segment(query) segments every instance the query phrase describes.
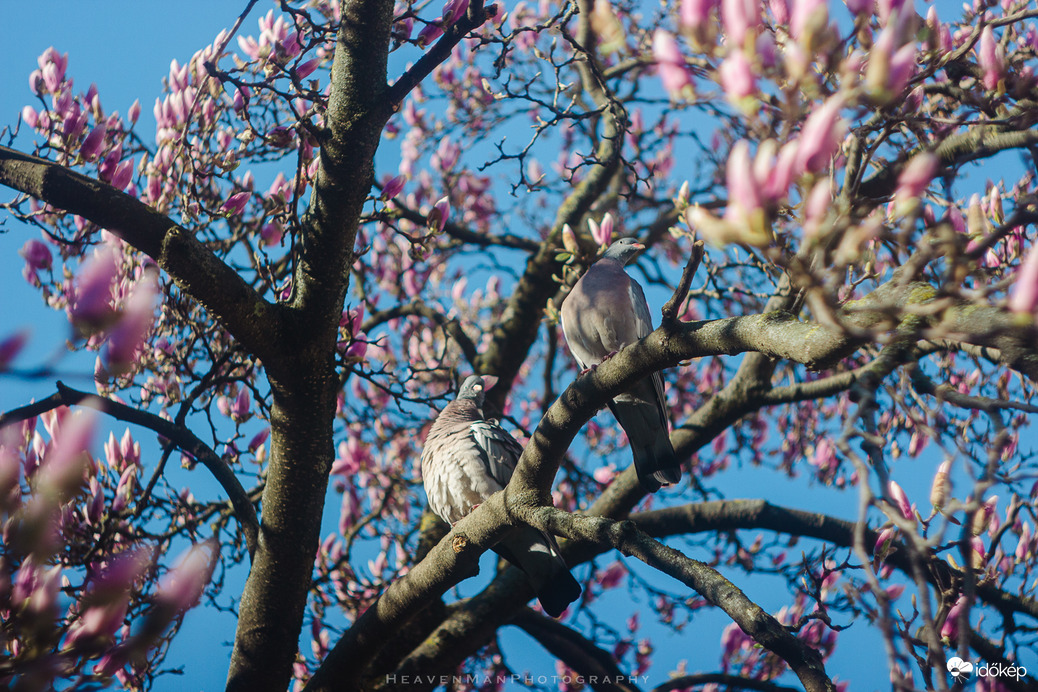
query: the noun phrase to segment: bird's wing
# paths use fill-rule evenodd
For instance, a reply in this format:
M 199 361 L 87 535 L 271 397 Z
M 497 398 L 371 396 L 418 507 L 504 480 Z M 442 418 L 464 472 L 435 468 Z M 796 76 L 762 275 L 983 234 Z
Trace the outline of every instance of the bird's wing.
M 509 434 L 494 421 L 474 421 L 470 426 L 472 438 L 483 458 L 488 474 L 503 487 L 507 484 L 523 451 L 522 446 Z
M 639 283 L 632 278 L 630 285 L 630 294 L 634 317 L 636 324 L 636 332 L 639 338 L 643 338 L 653 331 L 652 318 L 643 290 Z M 658 371 L 653 373 L 651 377 L 655 395 L 656 403 L 664 430 L 669 429 L 669 416 L 666 409 L 666 397 L 661 375 Z

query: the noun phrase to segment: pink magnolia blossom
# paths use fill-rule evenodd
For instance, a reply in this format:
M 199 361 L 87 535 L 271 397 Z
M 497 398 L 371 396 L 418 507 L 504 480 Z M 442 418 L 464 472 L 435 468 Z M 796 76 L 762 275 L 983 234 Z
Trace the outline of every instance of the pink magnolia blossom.
M 760 189 L 753 175 L 753 162 L 750 155 L 749 144 L 746 140 L 740 140 L 733 146 L 727 162 L 726 177 L 729 196 L 729 209 L 733 205 L 747 213 L 761 207 Z
M 119 375 L 130 371 L 140 347 L 155 320 L 154 304 L 158 290 L 153 272 L 148 272 L 138 281 L 123 307 L 119 320 L 109 334 L 106 352 L 106 368 L 113 374 Z
M 170 606 L 178 613 L 190 608 L 198 602 L 215 569 L 220 553 L 220 542 L 215 538 L 209 538 L 202 542 L 194 545 L 181 554 L 176 565 L 160 582 L 155 599 Z
M 975 513 L 971 528 L 972 532 L 974 536 L 978 536 L 983 533 L 987 532 L 992 534 L 998 531 L 1001 525 L 997 512 L 997 508 L 999 497 L 995 495 L 986 500 L 979 510 Z
M 888 490 L 895 506 L 903 517 L 908 520 L 914 520 L 915 516 L 915 512 L 904 491 L 896 481 L 891 480 L 888 484 Z
M 904 593 L 906 586 L 903 584 L 892 584 L 884 589 L 886 596 L 891 600 L 896 600 Z
M 901 94 L 915 73 L 916 65 L 916 46 L 914 42 L 909 42 L 897 50 L 890 59 L 889 92 L 896 96 Z
M 72 649 L 79 645 L 103 645 L 110 640 L 123 625 L 131 595 L 131 590 L 135 582 L 147 568 L 153 555 L 153 550 L 149 548 L 128 550 L 108 560 L 106 564 L 91 567 L 93 572 L 89 581 L 88 604 L 78 619 L 73 622 L 64 643 L 64 648 Z
M 673 35 L 658 28 L 653 34 L 653 54 L 664 88 L 673 100 L 679 100 L 685 97 L 691 91 L 693 83 L 691 74 L 687 66 L 684 56 L 681 52 L 677 42 Z
M 106 122 L 102 122 L 93 128 L 84 140 L 80 148 L 80 155 L 87 161 L 93 161 L 103 149 L 107 132 L 107 126 Z
M 230 405 L 229 410 L 230 417 L 236 422 L 243 422 L 249 418 L 250 414 L 251 402 L 248 388 L 242 386 L 234 400 Z
M 135 124 L 140 116 L 141 108 L 139 99 L 136 99 L 133 103 L 128 110 L 127 116 L 131 124 Z
M 967 606 L 967 597 L 961 596 L 952 606 L 948 612 L 944 623 L 941 628 L 940 633 L 941 640 L 947 643 L 953 643 L 958 639 L 959 627 L 959 620 L 962 612 Z
M 982 539 L 978 536 L 974 536 L 970 541 L 971 551 L 971 565 L 976 570 L 983 569 L 988 560 L 988 555 Z
M 618 560 L 613 562 L 610 566 L 600 573 L 599 578 L 600 583 L 603 589 L 610 589 L 614 588 L 620 584 L 628 572 L 622 562 Z
M 295 77 L 301 80 L 304 79 L 313 73 L 320 65 L 320 59 L 315 58 L 300 64 L 295 70 Z
M 679 11 L 679 22 L 682 27 L 688 29 L 696 29 L 710 22 L 710 13 L 719 5 L 719 0 L 681 0 Z
M 723 220 L 719 219 L 697 205 L 686 210 L 686 222 L 706 241 L 719 247 L 731 243 L 742 243 L 757 246 L 767 245 L 772 235 L 763 206 L 764 200 L 761 195 L 761 186 L 756 178 L 756 173 L 760 168 L 750 156 L 749 143 L 742 139 L 733 146 L 727 162 L 726 177 L 728 192 L 728 202 Z M 724 446 L 724 437 L 717 437 L 714 444 Z
M 790 13 L 788 0 L 768 0 L 768 6 L 770 10 L 776 26 L 783 26 L 789 24 L 790 20 Z M 797 0 L 794 0 L 794 4 L 797 5 Z M 796 7 L 793 11 L 796 12 Z
M 381 197 L 384 200 L 389 200 L 398 196 L 403 189 L 406 181 L 406 176 L 400 175 L 391 179 L 383 185 Z
M 1005 59 L 1004 50 L 998 43 L 994 36 L 992 28 L 989 24 L 982 30 L 977 48 L 978 63 L 983 73 L 982 81 L 986 89 L 995 90 L 1005 73 Z
M 608 485 L 615 477 L 617 473 L 616 465 L 612 464 L 607 464 L 596 469 L 593 473 L 594 480 L 603 485 Z
M 255 453 L 259 448 L 265 444 L 269 437 L 270 433 L 270 428 L 266 427 L 254 435 L 250 440 L 247 446 L 249 451 Z
M 926 190 L 939 169 L 939 158 L 931 152 L 924 152 L 913 157 L 899 175 L 895 196 L 895 213 L 902 215 L 918 208 L 921 196 Z
M 5 370 L 23 348 L 28 339 L 30 333 L 26 330 L 22 330 L 0 341 L 0 372 Z
M 1018 563 L 1024 563 L 1031 557 L 1033 552 L 1032 545 L 1032 530 L 1030 522 L 1024 521 L 1020 531 L 1018 544 L 1014 552 L 1014 557 Z
M 444 32 L 443 27 L 438 23 L 429 23 L 419 33 L 416 39 L 416 43 L 420 48 L 424 48 L 437 40 Z
M 842 96 L 836 95 L 831 97 L 819 108 L 813 111 L 805 123 L 798 139 L 798 144 L 793 166 L 796 175 L 805 172 L 817 173 L 827 167 L 831 158 L 838 150 L 842 142 L 847 125 L 840 117 L 840 112 L 843 106 Z
M 446 196 L 441 198 L 437 201 L 427 217 L 427 226 L 430 232 L 435 233 L 441 233 L 444 229 L 450 214 L 451 209 L 449 200 Z
M 1015 275 L 1013 286 L 1010 292 L 1008 307 L 1012 312 L 1023 315 L 1038 315 L 1038 242 L 1030 248 Z
M 729 102 L 739 107 L 742 101 L 755 94 L 757 89 L 756 80 L 751 63 L 742 51 L 737 50 L 729 53 L 718 69 L 722 87 Z
M 242 213 L 252 194 L 250 191 L 243 191 L 231 195 L 221 207 L 219 212 L 225 216 L 236 216 Z
M 868 64 L 865 73 L 865 88 L 871 99 L 879 104 L 887 103 L 901 94 L 915 70 L 915 46 L 913 42 L 898 46 L 900 33 L 895 25 L 889 23 L 877 37 L 869 53 Z
M 116 165 L 109 181 L 112 186 L 118 190 L 122 191 L 128 186 L 131 181 L 135 167 L 134 158 L 130 158 Z
M 771 143 L 769 147 L 762 146 L 758 151 L 754 166 L 755 176 L 762 187 L 761 191 L 764 198 L 770 203 L 776 203 L 786 198 L 796 173 L 795 168 L 799 147 L 796 141 L 786 142 L 778 152 L 776 158 L 774 140 L 766 140 L 765 144 Z
M 606 213 L 603 218 L 601 224 L 590 218 L 588 220 L 589 229 L 594 240 L 599 247 L 607 247 L 610 243 L 613 236 L 614 228 L 614 221 L 611 213 Z
M 447 0 L 444 6 L 442 14 L 443 26 L 447 27 L 451 26 L 464 16 L 468 9 L 469 5 L 469 0 Z
M 897 528 L 890 526 L 886 526 L 876 537 L 876 543 L 872 548 L 872 554 L 875 555 L 877 560 L 883 560 L 890 551 L 897 535 Z
M 815 238 L 822 234 L 823 228 L 823 222 L 832 204 L 832 196 L 829 179 L 822 179 L 815 184 L 804 203 L 803 222 L 805 236 Z
M 951 490 L 950 474 L 951 460 L 945 460 L 939 466 L 933 481 L 930 496 L 930 501 L 935 510 L 939 511 L 946 505 L 949 498 Z
M 43 269 L 50 269 L 52 265 L 52 255 L 50 250 L 44 242 L 34 239 L 30 239 L 24 244 L 19 253 L 25 260 L 27 265 L 27 269 L 34 272 Z
M 68 63 L 68 53 L 60 54 L 53 47 L 49 47 L 38 58 L 38 63 L 44 84 L 50 94 L 58 91 L 64 79 Z
M 70 302 L 69 314 L 72 321 L 79 328 L 95 329 L 105 326 L 115 314 L 112 304 L 112 292 L 119 270 L 118 259 L 115 250 L 108 246 L 103 246 L 87 261 L 76 277 L 73 296 Z
M 736 49 L 740 48 L 745 45 L 746 38 L 751 32 L 755 33 L 761 23 L 761 3 L 757 0 L 722 0 L 722 23 L 731 46 Z
M 35 556 L 30 554 L 22 563 L 10 585 L 10 598 L 12 608 L 17 611 L 39 617 L 53 618 L 56 613 L 57 603 L 63 568 L 59 564 L 49 568 L 43 564 L 38 564 Z
M 96 416 L 91 410 L 80 410 L 64 419 L 54 433 L 54 438 L 48 446 L 38 472 L 39 486 L 45 493 L 61 500 L 69 498 L 83 485 L 88 466 L 87 461 L 88 451 L 96 425 Z
M 813 33 L 826 26 L 829 18 L 827 0 L 794 0 L 792 7 L 791 15 L 789 19 L 790 33 L 795 39 L 807 38 Z
M 33 107 L 26 105 L 21 112 L 21 119 L 30 127 L 36 129 L 40 123 L 41 120 L 40 115 Z

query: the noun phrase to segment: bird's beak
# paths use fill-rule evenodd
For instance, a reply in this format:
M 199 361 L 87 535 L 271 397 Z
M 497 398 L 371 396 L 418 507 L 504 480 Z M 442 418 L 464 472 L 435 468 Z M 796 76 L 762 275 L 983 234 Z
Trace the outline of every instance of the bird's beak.
M 647 247 L 645 245 L 641 243 L 636 242 L 631 245 L 631 247 L 632 247 L 639 250 L 643 250 Z

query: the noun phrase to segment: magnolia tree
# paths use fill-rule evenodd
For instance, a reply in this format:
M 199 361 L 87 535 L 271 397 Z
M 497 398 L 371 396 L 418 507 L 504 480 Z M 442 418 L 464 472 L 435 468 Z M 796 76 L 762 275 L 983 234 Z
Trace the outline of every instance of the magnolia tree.
M 885 666 L 895 690 L 948 689 L 978 666 L 981 689 L 1035 689 L 1037 451 L 1029 430 L 1038 376 L 1038 254 L 1035 227 L 1037 9 L 1023 0 L 975 0 L 955 9 L 921 0 L 690 0 L 669 4 L 598 0 L 503 4 L 450 0 L 445 6 L 384 0 L 309 1 L 249 12 L 183 63 L 173 60 L 150 130 L 137 103 L 118 113 L 58 46 L 40 56 L 23 112 L 9 114 L 0 167 L 11 231 L 24 234 L 25 279 L 72 324 L 69 349 L 97 353 L 92 387 L 69 387 L 49 367 L 27 368 L 17 325 L 5 324 L 0 370 L 48 383 L 53 394 L 0 415 L 2 680 L 20 690 L 152 684 L 185 612 L 203 599 L 236 611 L 228 690 L 499 688 L 516 683 L 575 689 L 847 689 L 864 668 L 840 669 L 830 657 L 850 636 L 874 643 L 868 667 Z M 496 375 L 485 406 L 526 448 L 508 488 L 451 528 L 427 511 L 418 460 L 429 423 L 468 373 Z M 659 329 L 583 375 L 562 341 L 558 309 L 575 280 L 613 238 L 633 235 L 649 248 L 628 270 L 647 287 Z M 656 370 L 663 370 L 683 484 L 649 497 L 636 481 L 625 436 L 603 405 Z M 517 523 L 554 532 L 585 594 L 557 621 L 539 611 L 523 574 L 503 563 L 476 574 L 480 556 Z M 717 651 L 668 671 L 653 665 L 654 639 L 669 627 L 683 647 Z M 729 475 L 749 467 L 769 486 L 797 489 L 770 499 L 723 495 Z M 496 635 L 515 625 L 551 655 L 531 658 Z M 212 476 L 224 492 L 194 496 L 176 466 Z M 820 514 L 811 492 L 842 493 L 844 512 Z M 221 587 L 231 569 L 248 571 L 243 593 Z M 339 508 L 337 528 L 320 522 L 327 503 Z M 724 614 L 726 626 L 705 625 L 703 610 Z

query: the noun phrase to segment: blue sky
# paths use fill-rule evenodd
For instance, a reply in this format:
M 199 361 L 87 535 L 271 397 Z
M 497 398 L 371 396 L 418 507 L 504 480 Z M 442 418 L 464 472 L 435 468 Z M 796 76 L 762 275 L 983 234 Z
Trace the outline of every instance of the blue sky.
M 152 130 L 151 110 L 173 58 L 183 63 L 200 47 L 209 44 L 221 29 L 230 27 L 245 4 L 239 1 L 163 3 L 112 1 L 100 2 L 6 2 L 3 11 L 6 34 L 0 42 L 0 125 L 13 124 L 22 107 L 31 102 L 27 76 L 36 66 L 36 57 L 50 46 L 70 54 L 68 72 L 81 90 L 95 82 L 107 110 L 123 112 L 139 97 L 142 107 L 142 134 Z M 30 367 L 43 361 L 66 336 L 68 325 L 63 315 L 44 308 L 39 296 L 21 277 L 23 263 L 16 251 L 38 231 L 19 227 L 9 220 L 0 235 L 0 339 L 23 325 L 32 327 L 33 337 L 22 367 Z M 189 617 L 167 660 L 167 665 L 184 666 L 185 677 L 161 679 L 159 689 L 215 690 L 223 687 L 234 628 L 233 618 L 226 614 L 195 611 Z M 721 482 L 728 497 L 763 497 L 793 507 L 829 513 L 850 519 L 858 496 L 787 479 L 746 468 L 725 474 Z M 718 637 L 727 620 L 716 611 L 699 614 L 692 628 L 676 639 L 665 635 L 656 642 L 659 653 L 648 687 L 663 682 L 663 676 L 682 659 L 690 659 L 690 669 L 715 670 L 718 660 Z M 864 631 L 844 633 L 829 672 L 855 679 L 854 689 L 880 689 L 889 684 L 880 642 Z M 731 572 L 728 576 L 770 611 L 790 603 L 790 597 L 782 584 L 772 590 L 766 580 Z M 0 411 L 51 393 L 52 381 L 4 381 L 0 391 Z M 512 628 L 504 636 L 512 654 L 509 660 L 519 670 L 542 666 L 534 661 L 545 655 Z M 920 463 L 920 472 L 903 484 L 911 498 L 926 498 L 933 465 Z M 88 379 L 93 358 L 63 360 L 63 370 L 79 368 Z M 212 488 L 201 469 L 189 479 L 197 495 Z M 256 19 L 270 7 L 260 3 L 246 21 L 244 33 L 255 33 Z M 335 527 L 338 502 L 329 501 L 325 526 Z M 228 582 L 228 593 L 240 592 L 233 579 Z M 517 657 L 529 654 L 532 662 L 524 666 Z M 624 598 L 623 593 L 615 592 L 608 598 Z M 461 587 L 468 594 L 474 584 Z

